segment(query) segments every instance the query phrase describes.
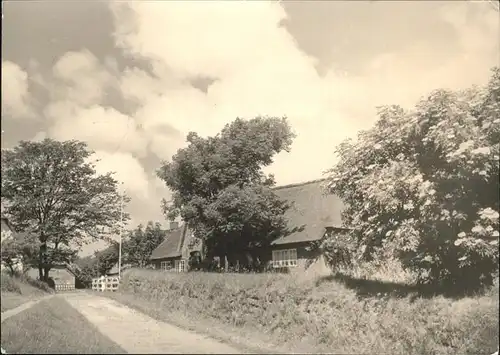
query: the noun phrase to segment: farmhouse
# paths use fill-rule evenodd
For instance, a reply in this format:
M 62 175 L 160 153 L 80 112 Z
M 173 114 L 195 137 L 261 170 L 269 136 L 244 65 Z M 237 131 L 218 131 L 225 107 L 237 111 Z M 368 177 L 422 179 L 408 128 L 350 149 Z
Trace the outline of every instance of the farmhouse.
M 193 246 L 194 237 L 191 231 L 185 223 L 180 226 L 177 222 L 171 222 L 169 230 L 165 239 L 152 253 L 150 259 L 154 268 L 168 271 L 183 272 L 188 271 L 188 261 L 192 253 L 201 252 L 201 242 Z
M 341 200 L 335 195 L 325 194 L 322 186 L 323 180 L 315 180 L 308 182 L 283 186 L 274 188 L 276 193 L 281 199 L 288 201 L 291 205 L 284 216 L 288 222 L 288 234 L 273 241 L 270 247 L 263 248 L 259 254 L 259 259 L 272 268 L 293 273 L 308 270 L 316 274 L 329 274 L 330 270 L 325 263 L 323 257 L 315 252 L 308 249 L 312 242 L 318 241 L 324 237 L 326 233 L 336 233 L 346 229 L 342 227 L 341 214 L 344 206 Z M 153 265 L 156 269 L 179 271 L 187 271 L 187 261 L 194 252 L 201 252 L 201 242 L 194 248 L 190 248 L 192 233 L 186 225 L 179 227 L 177 223 L 173 222 L 167 237 L 153 252 L 150 258 Z M 239 265 L 240 261 L 244 264 L 245 260 L 232 256 L 231 259 Z M 224 263 L 223 258 L 218 258 L 220 262 Z
M 346 229 L 342 227 L 341 213 L 344 207 L 343 203 L 337 196 L 325 193 L 322 187 L 324 180 L 322 179 L 303 183 L 276 187 L 275 192 L 280 198 L 292 203 L 285 215 L 288 221 L 288 228 L 290 233 L 273 241 L 269 250 L 263 251 L 263 260 L 270 260 L 270 266 L 277 269 L 285 268 L 292 272 L 306 269 L 310 261 L 314 263 L 310 267 L 314 272 L 325 273 L 330 272 L 325 263 L 322 256 L 307 250 L 311 243 L 320 240 L 326 233 L 339 232 Z

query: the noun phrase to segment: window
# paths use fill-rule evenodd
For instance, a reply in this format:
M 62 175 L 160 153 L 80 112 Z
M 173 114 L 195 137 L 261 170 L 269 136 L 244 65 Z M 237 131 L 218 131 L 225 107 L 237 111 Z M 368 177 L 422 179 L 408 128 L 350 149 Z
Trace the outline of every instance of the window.
M 185 260 L 183 259 L 181 260 L 176 260 L 175 263 L 175 270 L 178 272 L 184 272 L 185 270 Z
M 274 268 L 289 267 L 296 267 L 297 265 L 297 250 L 295 249 L 286 249 L 282 250 L 276 250 L 272 251 L 272 264 Z
M 160 269 L 163 270 L 168 270 L 172 269 L 172 265 L 171 261 L 161 261 L 160 265 Z

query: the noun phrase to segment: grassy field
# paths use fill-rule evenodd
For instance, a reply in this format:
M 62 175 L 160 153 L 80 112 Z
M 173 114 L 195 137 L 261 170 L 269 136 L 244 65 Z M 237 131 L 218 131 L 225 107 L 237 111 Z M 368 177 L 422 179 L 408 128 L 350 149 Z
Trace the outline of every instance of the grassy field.
M 321 279 L 303 280 L 290 275 L 256 274 L 168 273 L 151 270 L 129 270 L 123 277 L 120 293 L 108 295 L 153 317 L 206 333 L 220 339 L 249 346 L 259 343 L 271 350 L 287 352 L 381 353 L 400 354 L 490 354 L 497 350 L 499 339 L 499 319 L 498 284 L 484 294 L 472 297 L 452 298 L 441 296 L 422 296 L 413 286 L 403 283 L 403 277 L 396 283 L 376 276 L 369 279 L 356 275 L 337 275 Z
M 14 277 L 2 272 L 1 277 L 0 291 L 1 297 L 1 312 L 15 308 L 27 302 L 41 298 L 53 292 L 48 286 L 47 284 L 27 278 L 18 277 Z
M 126 353 L 119 346 L 103 335 L 79 313 L 75 310 L 63 299 L 57 296 L 48 300 L 43 301 L 29 309 L 4 321 L 1 328 L 1 346 L 9 353 L 39 353 L 93 354 L 107 354 Z

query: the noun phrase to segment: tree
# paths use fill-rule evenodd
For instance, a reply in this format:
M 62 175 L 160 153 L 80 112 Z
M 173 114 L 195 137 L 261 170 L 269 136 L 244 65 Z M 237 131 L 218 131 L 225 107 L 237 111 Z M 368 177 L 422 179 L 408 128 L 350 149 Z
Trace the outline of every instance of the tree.
M 77 257 L 74 264 L 78 266 L 74 270 L 77 277 L 77 281 L 83 286 L 87 288 L 92 285 L 92 279 L 108 273 L 118 262 L 118 256 L 119 244 L 115 241 L 110 241 L 110 245 L 104 249 L 99 251 L 95 251 L 93 255 L 89 255 L 84 257 Z
M 61 142 L 49 139 L 39 142 L 22 141 L 14 149 L 2 150 L 2 202 L 5 206 L 4 212 L 15 229 L 37 236 L 39 245 L 38 266 L 40 280 L 47 280 L 50 269 L 55 263 L 72 261 L 80 246 L 93 240 L 106 238 L 116 231 L 120 218 L 120 198 L 117 188 L 117 182 L 110 173 L 103 175 L 97 174 L 94 165 L 90 160 L 93 153 L 87 147 L 85 143 L 76 141 Z M 127 221 L 128 215 L 124 213 L 124 220 Z
M 97 269 L 98 275 L 105 275 L 118 263 L 119 259 L 119 243 L 113 240 L 108 247 L 96 253 L 96 257 Z
M 166 235 L 166 230 L 162 229 L 161 224 L 149 221 L 145 229 L 141 224 L 136 229 L 129 232 L 128 237 L 123 246 L 123 250 L 126 255 L 126 262 L 134 266 L 141 267 L 145 267 L 149 262 L 152 251 L 160 244 L 162 243 Z
M 178 151 L 170 162 L 166 162 L 158 171 L 158 175 L 173 192 L 172 202 L 168 205 L 164 202 L 163 206 L 168 218 L 172 219 L 180 215 L 193 229 L 195 236 L 203 240 L 208 257 L 234 255 L 238 253 L 250 253 L 258 247 L 269 244 L 272 240 L 286 232 L 286 223 L 284 213 L 288 207 L 286 202 L 281 201 L 271 188 L 275 183 L 272 175 L 267 176 L 262 172 L 262 168 L 271 164 L 273 156 L 282 151 L 289 151 L 294 136 L 286 118 L 257 117 L 251 120 L 237 119 L 224 127 L 220 133 L 213 137 L 203 138 L 192 132 L 187 135 L 188 146 Z
M 500 119 L 500 68 L 494 68 L 488 85 L 457 92 L 438 90 L 419 102 L 413 110 L 404 111 L 400 106 L 381 107 L 379 111 L 379 120 L 372 129 L 359 133 L 357 141 L 347 140 L 336 148 L 340 161 L 329 173 L 329 191 L 341 197 L 347 205 L 344 215 L 345 224 L 356 228 L 350 235 L 359 247 L 360 257 L 395 256 L 403 261 L 404 266 L 417 272 L 421 283 L 441 284 L 451 288 L 466 284 L 475 288 L 492 282 L 492 274 L 498 270 L 498 263 Z M 330 251 L 336 247 L 330 242 Z
M 11 275 L 13 275 L 19 272 L 24 273 L 28 267 L 34 264 L 37 256 L 37 248 L 36 239 L 29 235 L 21 233 L 13 233 L 10 231 L 1 231 L 1 261 L 8 269 Z M 20 265 L 22 269 L 19 269 Z

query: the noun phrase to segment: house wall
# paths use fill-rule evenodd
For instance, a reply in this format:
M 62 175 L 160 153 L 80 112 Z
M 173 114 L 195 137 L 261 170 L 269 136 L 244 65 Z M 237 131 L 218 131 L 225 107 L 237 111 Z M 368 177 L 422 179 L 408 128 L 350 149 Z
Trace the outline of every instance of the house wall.
M 318 252 L 313 250 L 307 250 L 311 243 L 291 243 L 289 244 L 285 244 L 272 246 L 272 248 L 264 253 L 265 262 L 271 263 L 272 259 L 272 250 L 295 249 L 297 250 L 297 266 L 284 268 L 290 273 L 308 275 L 312 277 L 317 276 L 325 276 L 331 274 L 331 270 L 327 265 L 322 255 L 318 255 Z M 317 260 L 313 261 L 317 257 Z
M 156 259 L 151 262 L 151 264 L 155 266 L 153 267 L 157 270 L 161 270 L 161 262 L 163 262 L 167 261 L 171 262 L 173 269 L 175 266 L 175 261 L 177 260 L 181 260 L 181 256 L 173 258 L 168 258 Z

